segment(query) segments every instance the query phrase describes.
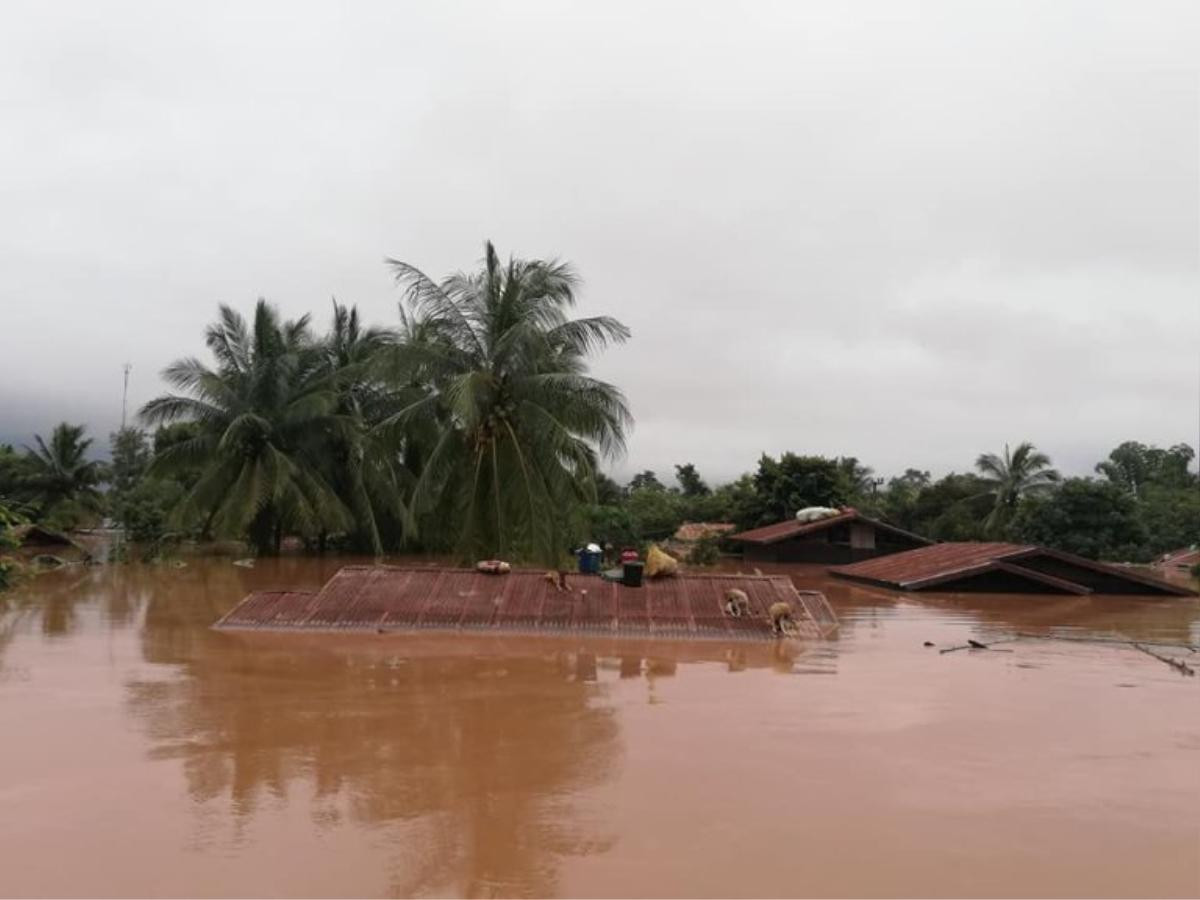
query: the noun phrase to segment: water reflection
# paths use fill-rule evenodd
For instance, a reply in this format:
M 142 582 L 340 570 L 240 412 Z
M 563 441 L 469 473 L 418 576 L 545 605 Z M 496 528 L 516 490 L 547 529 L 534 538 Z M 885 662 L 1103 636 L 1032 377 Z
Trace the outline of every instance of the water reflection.
M 312 786 L 314 819 L 330 821 L 345 815 L 362 824 L 418 823 L 397 855 L 391 892 L 399 896 L 444 891 L 469 895 L 546 895 L 556 892 L 556 859 L 606 849 L 614 838 L 574 809 L 571 798 L 607 780 L 620 764 L 621 749 L 616 718 L 596 680 L 596 656 L 564 653 L 517 658 L 407 657 L 385 648 L 324 650 L 312 645 L 274 644 L 196 629 L 212 617 L 181 610 L 168 600 L 153 600 L 147 610 L 146 659 L 180 663 L 185 677 L 173 682 L 136 682 L 129 685 L 130 703 L 151 734 L 154 757 L 181 760 L 193 802 L 201 806 L 227 797 L 237 817 L 252 817 L 266 796 L 285 797 L 296 782 Z

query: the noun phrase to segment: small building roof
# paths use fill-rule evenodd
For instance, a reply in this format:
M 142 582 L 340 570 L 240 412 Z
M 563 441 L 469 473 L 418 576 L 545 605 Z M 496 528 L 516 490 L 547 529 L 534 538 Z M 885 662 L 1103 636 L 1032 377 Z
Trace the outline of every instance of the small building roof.
M 979 585 L 986 576 L 1003 575 L 1011 583 L 1028 585 L 1032 589 L 1079 594 L 1119 592 L 1123 593 L 1192 595 L 1191 591 L 1131 568 L 1104 564 L 1063 552 L 1033 545 L 996 542 L 948 542 L 832 568 L 829 572 L 839 577 L 903 590 L 916 591 L 941 588 L 952 591 L 958 587 L 970 590 L 973 579 Z
M 37 524 L 24 524 L 14 526 L 9 529 L 11 534 L 22 544 L 45 546 L 80 546 L 68 536 L 60 532 L 49 529 Z
M 10 528 L 9 533 L 16 539 L 18 552 L 23 555 L 31 555 L 54 547 L 55 554 L 64 554 L 69 550 L 86 560 L 92 558 L 92 551 L 69 535 L 35 524 L 22 524 Z
M 724 535 L 735 530 L 737 525 L 730 523 L 685 522 L 679 526 L 673 536 L 674 540 L 685 542 L 693 542 L 710 535 L 719 536 Z
M 898 535 L 923 544 L 933 544 L 930 540 L 886 523 L 866 516 L 854 509 L 846 509 L 837 515 L 809 522 L 801 522 L 795 518 L 727 536 L 729 540 L 741 542 L 768 545 L 803 535 L 819 532 L 845 523 L 858 522 L 869 524 L 878 530 Z

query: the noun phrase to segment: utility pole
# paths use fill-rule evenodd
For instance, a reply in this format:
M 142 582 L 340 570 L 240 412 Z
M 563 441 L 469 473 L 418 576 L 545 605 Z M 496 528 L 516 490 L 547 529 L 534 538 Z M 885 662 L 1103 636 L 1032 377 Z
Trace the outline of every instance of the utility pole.
M 132 366 L 128 362 L 123 365 L 124 377 L 124 383 L 123 394 L 122 411 L 121 430 L 124 431 L 126 427 L 127 403 L 127 398 L 129 377 Z

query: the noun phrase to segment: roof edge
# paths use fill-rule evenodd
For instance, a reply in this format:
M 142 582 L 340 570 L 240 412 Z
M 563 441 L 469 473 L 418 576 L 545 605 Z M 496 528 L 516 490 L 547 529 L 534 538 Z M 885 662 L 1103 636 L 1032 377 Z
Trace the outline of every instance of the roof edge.
M 1134 581 L 1162 592 L 1180 596 L 1196 596 L 1195 591 L 1181 585 L 1177 585 L 1149 574 L 1137 571 L 1132 567 L 1123 567 L 1091 560 L 1068 552 L 1040 546 L 1033 546 L 1005 557 L 1006 560 L 1019 560 L 1030 556 L 1044 555 L 1100 573 Z
M 885 522 L 865 515 L 855 511 L 809 522 L 800 522 L 794 519 L 786 520 L 731 534 L 724 535 L 726 540 L 766 546 L 788 540 L 798 535 L 816 533 L 837 525 L 854 522 L 863 522 L 883 531 L 902 536 L 926 546 L 936 544 L 934 540 L 921 536 Z M 764 529 L 775 528 L 785 524 L 794 525 L 793 529 L 780 534 L 762 538 L 745 536 Z

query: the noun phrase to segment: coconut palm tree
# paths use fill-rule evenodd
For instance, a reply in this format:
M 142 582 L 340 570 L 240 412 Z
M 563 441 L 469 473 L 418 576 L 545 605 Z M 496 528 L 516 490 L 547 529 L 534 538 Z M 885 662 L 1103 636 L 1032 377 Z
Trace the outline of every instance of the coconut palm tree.
M 629 329 L 611 317 L 569 318 L 578 281 L 569 264 L 553 261 L 511 259 L 505 265 L 488 241 L 481 267 L 475 272 L 455 274 L 437 283 L 407 262 L 387 260 L 406 293 L 402 313 L 402 338 L 392 358 L 391 377 L 410 392 L 407 404 L 381 422 L 381 431 L 402 433 L 422 451 L 412 462 L 416 477 L 411 503 L 414 515 L 435 527 L 453 521 L 462 553 L 536 558 L 554 564 L 566 548 L 571 520 L 593 481 L 598 457 L 620 454 L 631 419 L 625 397 L 616 387 L 587 375 L 587 355 L 629 337 Z
M 331 432 L 329 453 L 323 462 L 328 480 L 352 514 L 354 522 L 351 544 L 380 556 L 383 551 L 380 522 L 402 522 L 407 514 L 402 498 L 409 485 L 396 442 L 373 427 L 395 408 L 395 393 L 379 379 L 381 354 L 396 343 L 396 333 L 387 329 L 362 327 L 356 306 L 348 308 L 334 301 L 334 313 L 329 333 L 322 343 L 325 372 L 335 396 L 336 428 Z
M 994 506 L 985 523 L 988 532 L 999 533 L 1007 525 L 1021 497 L 1046 491 L 1060 481 L 1060 474 L 1052 466 L 1048 456 L 1038 451 L 1031 442 L 1022 442 L 1012 451 L 1005 445 L 1003 457 L 989 453 L 981 454 L 976 461 L 976 466 L 988 488 L 986 494 L 994 498 Z
M 200 464 L 202 473 L 173 514 L 174 525 L 199 524 L 216 532 L 240 537 L 247 532 L 259 553 L 277 552 L 284 529 L 308 536 L 351 526 L 351 515 L 321 471 L 328 437 L 344 424 L 338 418 L 336 392 L 328 377 L 322 350 L 310 337 L 307 317 L 283 322 L 274 308 L 259 299 L 251 327 L 232 307 L 220 306 L 220 319 L 206 330 L 206 342 L 217 363 L 213 369 L 194 358 L 179 359 L 164 370 L 163 378 L 179 392 L 155 398 L 141 409 L 142 418 L 153 425 L 189 420 L 199 426 L 196 435 L 172 445 L 156 457 L 150 471 L 165 474 Z
M 106 477 L 103 463 L 85 458 L 93 440 L 85 437 L 85 426 L 63 422 L 55 427 L 48 443 L 39 435 L 35 435 L 36 448 L 26 447 L 24 485 L 37 509 L 37 516 L 65 527 L 74 526 L 89 515 L 97 515 L 104 505 L 97 485 Z

